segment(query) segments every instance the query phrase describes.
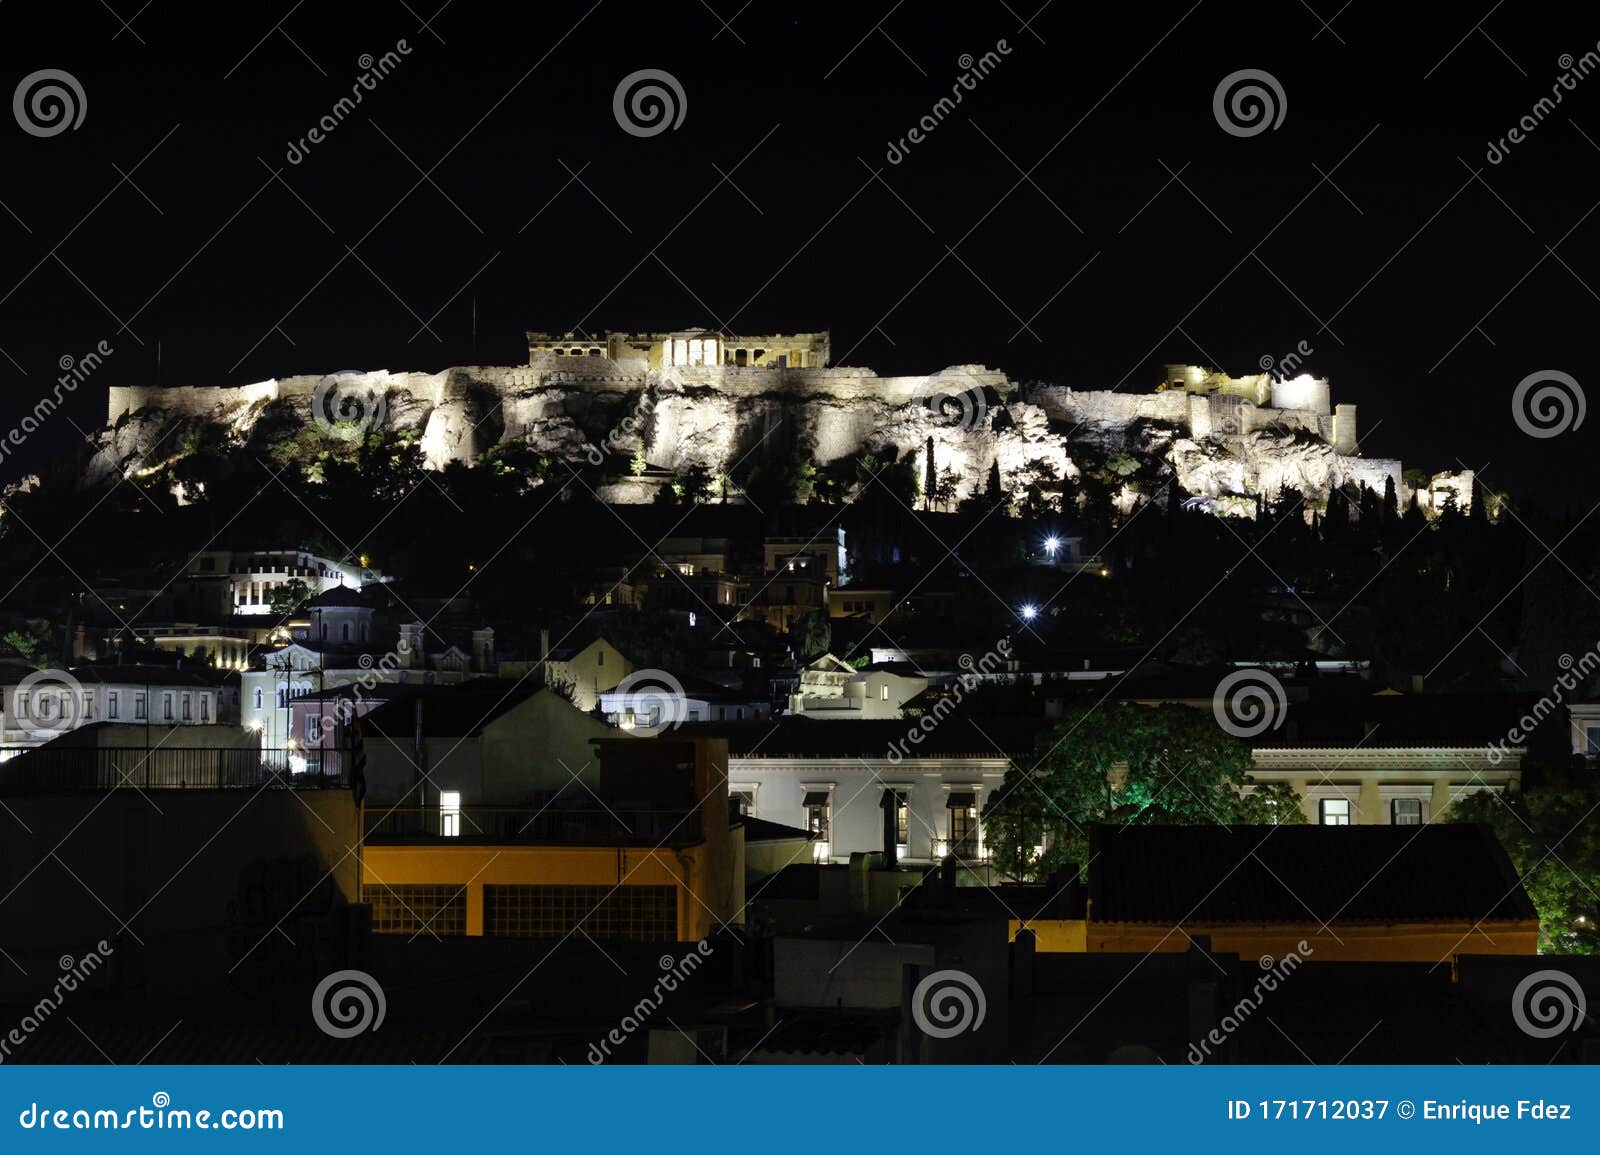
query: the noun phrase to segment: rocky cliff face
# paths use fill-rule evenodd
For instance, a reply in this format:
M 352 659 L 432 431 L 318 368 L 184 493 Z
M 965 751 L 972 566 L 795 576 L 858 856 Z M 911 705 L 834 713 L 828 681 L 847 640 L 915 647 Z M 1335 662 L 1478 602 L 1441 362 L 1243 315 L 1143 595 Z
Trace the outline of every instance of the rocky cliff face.
M 256 450 L 314 454 L 375 429 L 416 435 L 431 469 L 455 462 L 473 465 L 492 446 L 515 442 L 575 464 L 642 455 L 651 467 L 675 473 L 697 466 L 739 477 L 754 465 L 786 462 L 799 453 L 822 465 L 867 450 L 893 450 L 923 477 L 930 440 L 937 470 L 956 472 L 960 497 L 981 489 L 995 463 L 1004 477 L 1044 462 L 1061 478 L 1078 474 L 1077 456 L 1114 454 L 1171 467 L 1186 490 L 1211 500 L 1217 512 L 1254 512 L 1254 496 L 1287 485 L 1321 499 L 1333 485 L 1361 482 L 1381 491 L 1389 477 L 1405 499 L 1399 462 L 1342 454 L 1309 422 L 1217 432 L 1194 418 L 1194 400 L 1181 393 L 1080 392 L 1043 385 L 1020 388 L 993 370 L 962 365 L 925 378 L 880 378 L 860 370 L 677 373 L 593 358 L 586 372 L 550 371 L 538 367 L 459 367 L 436 373 L 353 372 L 281 379 L 235 388 L 114 389 L 86 483 L 97 485 L 135 471 L 150 471 L 181 456 L 207 429 Z M 648 500 L 648 489 L 636 483 L 607 492 L 615 500 Z

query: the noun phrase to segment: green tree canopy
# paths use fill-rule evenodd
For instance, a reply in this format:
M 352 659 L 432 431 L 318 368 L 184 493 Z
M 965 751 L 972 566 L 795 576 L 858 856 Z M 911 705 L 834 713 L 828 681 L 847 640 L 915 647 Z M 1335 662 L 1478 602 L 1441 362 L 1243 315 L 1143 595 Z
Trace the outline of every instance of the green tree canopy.
M 1453 821 L 1487 823 L 1497 835 L 1540 916 L 1540 952 L 1570 954 L 1600 954 L 1600 820 L 1600 790 L 1593 782 L 1593 771 L 1543 770 L 1517 794 L 1480 791 L 1461 799 L 1450 816 Z
M 1003 785 L 983 811 L 985 838 L 996 867 L 1007 877 L 1034 878 L 1087 865 L 1089 824 L 1096 822 L 1163 824 L 1303 823 L 1305 818 L 1296 795 L 1285 785 L 1252 783 L 1248 744 L 1222 730 L 1209 712 L 1176 704 L 1103 703 L 1074 710 L 1042 738 L 1033 756 L 1008 770 Z

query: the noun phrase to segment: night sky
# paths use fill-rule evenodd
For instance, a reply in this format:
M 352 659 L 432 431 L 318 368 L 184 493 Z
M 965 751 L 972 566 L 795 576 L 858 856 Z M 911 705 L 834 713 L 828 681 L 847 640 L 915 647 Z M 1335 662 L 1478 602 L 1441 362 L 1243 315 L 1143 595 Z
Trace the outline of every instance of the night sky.
M 1600 25 L 1576 7 L 1442 6 L 1426 18 L 1376 3 L 1117 5 L 1091 13 L 1064 0 L 951 4 L 706 2 L 503 5 L 422 2 L 230 5 L 8 2 L 0 6 L 0 55 L 6 92 L 41 68 L 70 72 L 87 98 L 82 125 L 49 137 L 0 124 L 0 434 L 52 386 L 59 362 L 107 342 L 114 352 L 59 414 L 0 466 L 9 481 L 103 421 L 106 384 L 234 384 L 303 372 L 524 362 L 523 330 L 720 328 L 740 334 L 831 327 L 836 362 L 910 374 L 970 361 L 1082 388 L 1151 389 L 1165 361 L 1207 362 L 1237 376 L 1307 344 L 1306 367 L 1360 407 L 1364 452 L 1431 469 L 1485 467 L 1486 481 L 1562 511 L 1584 509 L 1599 474 L 1586 427 L 1549 440 L 1526 437 L 1511 421 L 1511 392 L 1530 372 L 1559 369 L 1592 386 L 1588 336 L 1600 311 L 1600 74 L 1587 77 L 1496 165 L 1485 155 L 1600 37 Z M 641 68 L 670 72 L 687 98 L 681 125 L 647 138 L 623 132 L 612 110 L 618 82 Z M 1286 95 L 1282 123 L 1251 137 L 1225 133 L 1212 110 L 1218 82 L 1242 68 L 1269 72 Z M 1005 43 L 999 62 L 898 165 L 885 156 L 983 54 Z M 404 41 L 408 51 L 322 142 L 288 154 L 378 58 Z

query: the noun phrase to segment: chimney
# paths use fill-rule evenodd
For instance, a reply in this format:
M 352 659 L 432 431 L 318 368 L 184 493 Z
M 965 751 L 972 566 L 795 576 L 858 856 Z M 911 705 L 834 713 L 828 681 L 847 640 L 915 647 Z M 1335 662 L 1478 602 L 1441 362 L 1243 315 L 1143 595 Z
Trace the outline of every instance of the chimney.
M 474 667 L 479 673 L 491 674 L 495 672 L 495 637 L 493 628 L 484 628 L 472 630 L 472 654 Z

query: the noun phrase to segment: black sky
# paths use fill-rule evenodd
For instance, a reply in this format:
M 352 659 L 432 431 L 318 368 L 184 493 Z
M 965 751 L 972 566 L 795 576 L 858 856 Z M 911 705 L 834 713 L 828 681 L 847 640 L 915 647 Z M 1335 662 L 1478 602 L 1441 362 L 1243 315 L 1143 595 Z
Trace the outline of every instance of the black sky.
M 1589 77 L 1497 166 L 1484 153 L 1557 84 L 1563 57 L 1595 49 L 1600 23 L 1579 8 L 1438 7 L 1338 2 L 1111 6 L 1024 3 L 705 3 L 510 5 L 436 2 L 198 6 L 130 0 L 67 4 L 12 0 L 0 7 L 0 57 L 6 92 L 38 68 L 71 72 L 88 97 L 82 127 L 44 139 L 0 123 L 1 435 L 50 387 L 58 361 L 108 341 L 115 351 L 65 414 L 87 430 L 100 422 L 108 383 L 235 384 L 298 372 L 522 362 L 524 329 L 725 327 L 743 333 L 831 326 L 836 358 L 890 374 L 974 361 L 1083 388 L 1149 389 L 1165 360 L 1209 362 L 1237 375 L 1308 342 L 1308 367 L 1361 407 L 1365 452 L 1431 468 L 1487 465 L 1487 481 L 1566 510 L 1600 481 L 1587 429 L 1535 441 L 1511 423 L 1511 390 L 1537 369 L 1589 376 L 1588 336 L 1600 311 L 1600 75 Z M 646 140 L 623 133 L 611 111 L 618 81 L 645 67 L 673 73 L 688 97 L 682 126 Z M 1288 98 L 1280 127 L 1246 139 L 1224 133 L 1212 113 L 1217 82 L 1245 67 L 1272 73 Z M 963 55 L 980 56 L 1004 39 L 1010 55 L 898 166 L 884 155 L 958 80 Z M 404 38 L 411 53 L 298 165 L 285 154 L 358 81 L 363 54 L 382 55 Z M 79 435 L 58 416 L 0 466 L 8 481 Z

